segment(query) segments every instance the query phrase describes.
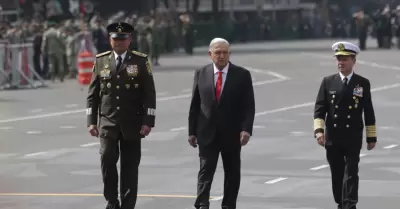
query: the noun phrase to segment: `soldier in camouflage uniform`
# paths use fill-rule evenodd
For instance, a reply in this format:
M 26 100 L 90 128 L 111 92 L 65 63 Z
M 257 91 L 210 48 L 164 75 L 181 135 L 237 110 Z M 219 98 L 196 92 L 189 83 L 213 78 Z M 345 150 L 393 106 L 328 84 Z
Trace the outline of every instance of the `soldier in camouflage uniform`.
M 150 64 L 146 55 L 136 51 L 128 51 L 130 43 L 132 39 L 131 34 L 134 28 L 126 22 L 110 24 L 107 29 L 110 34 L 110 43 L 113 51 L 108 51 L 97 55 L 93 70 L 92 80 L 89 89 L 87 100 L 87 125 L 91 135 L 100 138 L 101 167 L 104 186 L 104 197 L 108 202 L 107 209 L 131 209 L 135 208 L 137 198 L 138 186 L 138 170 L 141 158 L 141 139 L 148 135 L 155 124 L 156 92 Z M 121 163 L 120 175 L 121 179 L 120 186 L 121 206 L 118 197 L 118 174 L 116 165 L 120 156 Z M 98 121 L 100 125 L 97 129 Z
M 138 50 L 141 52 L 148 54 L 150 54 L 151 38 L 151 27 L 150 27 L 148 18 L 147 16 L 139 18 L 139 19 L 136 26 L 138 42 Z
M 161 19 L 161 16 L 156 16 L 152 22 L 151 23 L 152 32 L 151 49 L 151 60 L 155 65 L 159 65 L 159 58 L 161 53 L 165 47 L 165 40 L 166 34 L 165 34 L 167 26 L 166 22 Z
M 66 37 L 65 41 L 66 47 L 66 53 L 68 72 L 68 76 L 69 78 L 73 78 L 76 76 L 77 68 L 77 51 L 75 38 L 73 29 L 74 28 L 69 27 L 65 28 Z
M 65 46 L 65 37 L 61 31 L 58 24 L 57 26 L 54 22 L 49 22 L 49 28 L 45 31 L 43 35 L 42 46 L 42 51 L 48 58 L 49 66 L 49 70 L 50 76 L 53 82 L 54 82 L 57 75 L 62 83 L 64 81 L 65 71 L 65 55 L 66 51 Z

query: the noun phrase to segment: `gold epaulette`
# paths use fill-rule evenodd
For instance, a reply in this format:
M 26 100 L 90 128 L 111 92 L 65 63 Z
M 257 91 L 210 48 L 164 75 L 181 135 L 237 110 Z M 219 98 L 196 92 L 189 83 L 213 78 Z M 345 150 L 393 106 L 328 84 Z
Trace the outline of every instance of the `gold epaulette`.
M 376 128 L 376 126 L 374 125 L 369 125 L 371 126 L 366 126 L 366 134 L 367 138 L 373 138 L 377 137 Z
M 101 56 L 107 55 L 111 53 L 111 51 L 107 51 L 96 55 L 96 58 L 103 57 Z
M 138 56 L 145 58 L 147 58 L 148 55 L 137 51 L 132 50 L 132 53 Z

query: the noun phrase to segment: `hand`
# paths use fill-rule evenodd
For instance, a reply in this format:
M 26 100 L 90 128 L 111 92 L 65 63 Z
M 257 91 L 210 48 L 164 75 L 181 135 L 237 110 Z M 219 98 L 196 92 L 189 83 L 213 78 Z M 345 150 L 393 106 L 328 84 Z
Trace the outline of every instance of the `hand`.
M 188 141 L 190 145 L 191 146 L 194 148 L 198 147 L 197 146 L 197 139 L 195 135 L 191 135 L 191 137 L 190 135 Z
M 376 147 L 376 142 L 369 142 L 371 143 L 367 143 L 367 150 L 371 150 L 374 149 L 375 145 Z
M 92 135 L 90 136 L 97 137 L 99 136 L 99 132 L 97 126 L 95 125 L 91 125 L 87 128 L 89 129 L 89 133 Z
M 319 133 L 316 135 L 318 144 L 324 147 L 326 142 L 325 139 L 325 134 L 321 133 Z
M 240 137 L 241 145 L 244 146 L 248 143 L 250 138 L 250 134 L 248 132 L 244 131 L 243 130 L 240 134 Z
M 142 134 L 144 136 L 148 136 L 151 131 L 151 127 L 146 125 L 143 125 L 141 129 L 140 134 Z

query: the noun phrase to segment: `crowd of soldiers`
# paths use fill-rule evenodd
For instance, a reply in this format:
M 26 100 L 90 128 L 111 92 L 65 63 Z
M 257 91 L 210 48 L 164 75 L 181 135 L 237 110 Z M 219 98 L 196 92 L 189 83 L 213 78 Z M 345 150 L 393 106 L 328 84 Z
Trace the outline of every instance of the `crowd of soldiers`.
M 5 22 L 0 25 L 0 38 L 12 44 L 26 42 L 33 42 L 34 69 L 44 78 L 54 80 L 58 77 L 62 82 L 65 76 L 75 79 L 77 71 L 77 57 L 82 48 L 90 49 L 93 54 L 100 53 L 110 50 L 108 36 L 105 27 L 110 21 L 124 21 L 135 27 L 131 49 L 146 53 L 154 66 L 160 65 L 159 58 L 164 53 L 171 53 L 183 48 L 187 54 L 192 54 L 195 37 L 195 31 L 192 17 L 188 14 L 178 14 L 167 11 L 157 11 L 145 16 L 139 16 L 135 14 L 125 14 L 113 19 L 106 19 L 97 14 L 89 20 L 79 17 L 62 21 L 45 21 L 35 20 L 23 21 L 15 25 Z M 391 48 L 396 45 L 400 50 L 400 7 L 393 9 L 388 6 L 373 13 L 360 10 L 353 15 L 359 41 L 360 50 L 367 50 L 366 41 L 370 35 L 376 37 L 379 48 Z M 349 18 L 346 24 L 336 24 L 332 21 L 332 32 L 327 36 L 344 38 L 349 36 L 351 27 L 346 27 L 342 25 L 351 25 Z M 304 38 L 324 27 L 306 27 L 314 31 L 303 34 Z M 250 32 L 244 29 L 233 33 L 245 34 Z M 82 44 L 82 40 L 86 40 L 86 45 Z M 345 19 L 341 18 L 341 23 Z M 269 22 L 267 25 L 273 24 Z
M 367 49 L 366 43 L 369 33 L 376 37 L 378 48 L 389 49 L 395 46 L 400 49 L 400 6 L 398 6 L 394 9 L 391 9 L 389 5 L 386 5 L 383 9 L 379 9 L 371 14 L 368 14 L 362 10 L 355 12 L 353 16 L 356 22 L 360 49 L 363 50 Z
M 27 42 L 33 42 L 33 61 L 34 68 L 39 75 L 46 79 L 57 80 L 64 81 L 65 77 L 72 78 L 76 78 L 77 68 L 77 55 L 84 49 L 90 51 L 94 54 L 110 50 L 108 36 L 105 27 L 111 20 L 103 18 L 99 16 L 95 16 L 89 21 L 79 18 L 60 21 L 50 19 L 43 22 L 38 20 L 20 22 L 16 25 L 2 24 L 0 30 L 3 31 L 0 38 L 11 44 L 17 44 Z M 129 23 L 135 27 L 134 40 L 131 45 L 131 49 L 140 51 L 148 55 L 154 65 L 159 65 L 159 59 L 161 54 L 166 53 L 170 53 L 178 50 L 182 44 L 186 45 L 188 44 L 180 42 L 181 36 L 186 36 L 181 27 L 191 24 L 190 17 L 186 14 L 182 14 L 178 19 L 166 12 L 139 17 L 133 14 L 133 15 L 118 17 L 118 19 Z M 186 47 L 188 54 L 191 54 L 193 46 Z

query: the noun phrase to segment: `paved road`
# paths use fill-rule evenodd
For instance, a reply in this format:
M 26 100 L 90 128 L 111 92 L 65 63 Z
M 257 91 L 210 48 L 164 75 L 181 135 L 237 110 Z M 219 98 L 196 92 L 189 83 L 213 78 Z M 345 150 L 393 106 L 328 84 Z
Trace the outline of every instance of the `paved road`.
M 313 42 L 263 43 L 233 46 L 232 61 L 251 70 L 256 92 L 257 113 L 254 136 L 248 146 L 243 149 L 242 183 L 238 207 L 249 209 L 322 209 L 335 208 L 330 188 L 330 175 L 323 149 L 318 146 L 312 136 L 312 119 L 313 103 L 322 77 L 336 71 L 334 60 L 330 48 L 332 41 Z M 56 84 L 47 89 L 16 91 L 5 91 L 0 93 L 0 164 L 0 206 L 5 209 L 80 208 L 92 209 L 104 207 L 99 166 L 98 141 L 88 135 L 85 126 L 86 118 L 84 114 L 86 90 L 81 91 L 74 81 L 61 84 Z M 157 126 L 143 144 L 143 154 L 140 171 L 140 196 L 137 208 L 150 209 L 156 208 L 187 209 L 193 205 L 198 167 L 197 150 L 187 146 L 187 115 L 194 68 L 207 63 L 206 48 L 202 48 L 194 57 L 170 56 L 161 60 L 162 67 L 154 70 L 158 93 L 157 112 Z M 400 152 L 398 142 L 400 120 L 397 116 L 400 105 L 400 70 L 399 51 L 368 50 L 360 54 L 356 71 L 370 79 L 374 90 L 373 99 L 376 110 L 378 124 L 379 146 L 372 152 L 363 151 L 360 169 L 360 209 L 397 209 L 400 202 L 399 196 Z M 219 208 L 223 181 L 222 163 L 217 171 L 212 192 L 213 198 L 212 207 Z

